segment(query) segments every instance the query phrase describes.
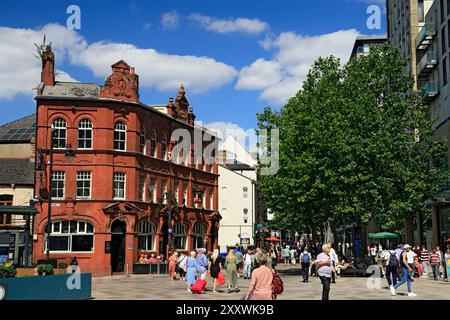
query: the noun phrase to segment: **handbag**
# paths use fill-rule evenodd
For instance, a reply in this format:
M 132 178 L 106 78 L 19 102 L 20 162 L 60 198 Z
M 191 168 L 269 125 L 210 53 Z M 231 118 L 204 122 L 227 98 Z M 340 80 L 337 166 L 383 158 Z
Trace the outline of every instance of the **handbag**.
M 272 270 L 273 275 L 272 286 L 272 299 L 275 300 L 277 296 L 277 295 L 282 294 L 282 293 L 284 290 L 283 282 L 281 278 Z
M 217 279 L 219 285 L 221 285 L 221 286 L 225 284 L 225 279 L 221 271 L 220 273 L 219 271 Z

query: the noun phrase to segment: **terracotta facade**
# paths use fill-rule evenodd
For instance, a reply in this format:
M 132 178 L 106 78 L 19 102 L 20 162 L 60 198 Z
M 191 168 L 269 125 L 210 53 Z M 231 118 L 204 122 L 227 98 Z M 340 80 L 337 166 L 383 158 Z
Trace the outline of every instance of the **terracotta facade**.
M 112 66 L 112 74 L 98 91 L 90 90 L 89 94 L 83 95 L 81 83 L 79 92 L 71 87 L 68 94 L 50 94 L 59 86 L 65 88 L 73 85 L 55 82 L 53 89 L 50 82 L 53 63 L 45 63 L 46 56 L 55 57 L 47 52 L 43 59 L 42 82 L 37 94 L 36 183 L 35 187 L 38 213 L 35 224 L 34 261 L 46 258 L 45 241 L 45 228 L 47 224 L 49 179 L 49 169 L 52 125 L 56 119 L 63 119 L 66 125 L 64 147 L 54 148 L 53 172 L 64 172 L 64 184 L 53 182 L 53 186 L 64 189 L 62 199 L 52 197 L 51 222 L 59 222 L 52 236 L 62 236 L 59 241 L 73 248 L 78 240 L 83 248 L 92 241 L 92 251 L 50 250 L 50 258 L 69 263 L 71 257 L 77 256 L 81 272 L 92 272 L 94 276 L 101 276 L 126 270 L 127 263 L 131 271 L 132 264 L 136 263 L 141 253 L 162 255 L 166 257 L 169 249 L 174 248 L 178 236 L 178 250 L 189 251 L 203 243 L 208 251 L 216 247 L 220 216 L 218 212 L 218 170 L 216 161 L 211 165 L 197 165 L 193 159 L 194 143 L 192 138 L 190 161 L 183 165 L 167 160 L 175 144 L 170 138 L 175 129 L 185 129 L 194 137 L 194 117 L 182 86 L 174 105 L 172 97 L 167 105 L 158 107 L 168 110 L 164 113 L 139 102 L 139 80 L 133 69 L 122 60 Z M 62 221 L 79 221 L 89 223 L 93 228 L 93 241 L 90 231 L 86 237 L 76 238 L 76 233 L 61 234 Z M 80 149 L 80 124 L 87 119 L 92 125 L 90 148 Z M 125 150 L 115 150 L 116 125 L 119 120 L 125 124 Z M 114 198 L 114 172 L 124 173 L 124 199 Z M 79 172 L 90 172 L 90 178 L 88 196 L 80 196 L 82 185 L 77 179 Z M 178 198 L 171 206 L 171 221 L 169 221 L 169 200 L 161 196 L 166 192 Z M 142 224 L 152 223 L 151 233 L 142 234 Z M 165 135 L 166 139 L 166 159 L 162 159 Z M 156 149 L 153 155 L 152 139 L 156 134 Z M 84 227 L 78 226 L 78 235 L 86 234 L 80 231 Z M 199 230 L 203 231 L 203 239 L 199 239 Z M 162 181 L 166 181 L 166 188 L 162 190 Z M 186 233 L 180 233 L 180 225 L 185 229 Z M 67 240 L 63 237 L 68 235 L 75 236 Z M 205 134 L 205 129 L 200 129 L 201 134 Z M 152 181 L 157 181 L 154 190 Z M 203 148 L 210 142 L 204 141 Z M 152 240 L 147 242 L 145 236 Z

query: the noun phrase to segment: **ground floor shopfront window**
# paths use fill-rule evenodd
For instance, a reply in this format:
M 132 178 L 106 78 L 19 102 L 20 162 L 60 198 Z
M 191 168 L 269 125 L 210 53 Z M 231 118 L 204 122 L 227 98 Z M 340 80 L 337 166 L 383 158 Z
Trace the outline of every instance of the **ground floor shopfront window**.
M 92 224 L 82 221 L 56 221 L 51 223 L 50 246 L 48 245 L 48 241 L 45 242 L 44 251 L 45 251 L 49 248 L 50 251 L 63 252 L 94 252 L 94 229 Z M 46 226 L 46 234 L 48 230 L 48 226 Z

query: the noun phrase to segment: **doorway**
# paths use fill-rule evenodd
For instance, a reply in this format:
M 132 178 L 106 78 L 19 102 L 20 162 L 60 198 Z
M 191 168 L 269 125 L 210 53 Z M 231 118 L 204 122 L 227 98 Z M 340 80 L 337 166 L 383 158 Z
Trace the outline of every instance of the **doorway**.
M 111 235 L 112 233 L 111 242 L 111 272 L 124 272 L 125 258 L 125 244 L 126 226 L 124 222 L 117 220 L 112 223 L 111 229 Z
M 165 221 L 161 229 L 162 235 L 161 239 L 160 237 L 159 248 L 159 254 L 163 254 L 167 259 L 168 249 L 168 225 Z

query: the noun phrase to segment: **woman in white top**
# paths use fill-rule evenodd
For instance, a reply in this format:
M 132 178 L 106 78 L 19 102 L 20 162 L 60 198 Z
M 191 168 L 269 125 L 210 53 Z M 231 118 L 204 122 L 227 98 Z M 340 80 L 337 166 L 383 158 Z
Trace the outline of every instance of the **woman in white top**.
M 179 274 L 180 276 L 180 281 L 185 281 L 186 271 L 186 266 L 187 258 L 189 257 L 182 252 L 177 262 Z

